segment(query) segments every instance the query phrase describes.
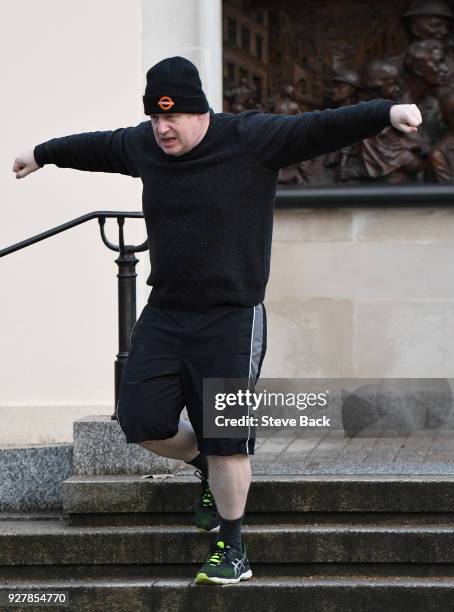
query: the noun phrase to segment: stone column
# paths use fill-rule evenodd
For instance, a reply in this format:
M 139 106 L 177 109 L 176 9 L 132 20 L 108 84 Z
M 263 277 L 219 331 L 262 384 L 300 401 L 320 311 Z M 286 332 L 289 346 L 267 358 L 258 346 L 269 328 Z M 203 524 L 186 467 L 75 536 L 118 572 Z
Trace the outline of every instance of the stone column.
M 217 112 L 222 112 L 222 0 L 168 0 L 157 8 L 156 3 L 142 0 L 142 50 L 143 82 L 145 87 L 145 74 L 149 67 L 166 57 L 180 55 L 189 59 L 198 67 L 202 81 L 203 87 L 211 107 Z

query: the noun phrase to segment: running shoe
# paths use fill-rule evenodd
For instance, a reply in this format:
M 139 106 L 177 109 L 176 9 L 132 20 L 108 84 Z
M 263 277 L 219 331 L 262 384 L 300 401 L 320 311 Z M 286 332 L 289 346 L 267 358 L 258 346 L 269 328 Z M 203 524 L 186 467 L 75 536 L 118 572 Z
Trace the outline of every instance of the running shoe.
M 246 552 L 246 545 L 242 542 L 242 550 L 226 544 L 223 541 L 219 540 L 212 544 L 209 558 L 196 575 L 195 580 L 195 584 L 234 584 L 252 577 L 252 571 L 250 567 Z
M 195 524 L 199 532 L 212 532 L 219 531 L 220 522 L 214 497 L 209 485 L 208 480 L 201 471 L 197 469 L 194 473 L 202 482 L 202 493 L 200 499 L 194 502 L 193 508 Z

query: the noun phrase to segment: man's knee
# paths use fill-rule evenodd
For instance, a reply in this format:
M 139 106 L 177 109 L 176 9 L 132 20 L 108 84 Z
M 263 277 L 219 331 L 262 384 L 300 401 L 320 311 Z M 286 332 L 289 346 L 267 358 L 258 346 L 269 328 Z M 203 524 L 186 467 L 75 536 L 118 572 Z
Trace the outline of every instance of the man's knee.
M 159 437 L 149 436 L 151 438 L 137 444 L 147 448 L 154 447 L 152 446 L 159 447 L 164 441 L 164 443 L 168 440 L 172 439 L 177 433 L 169 430 L 168 435 L 165 433 L 160 435 L 163 437 Z

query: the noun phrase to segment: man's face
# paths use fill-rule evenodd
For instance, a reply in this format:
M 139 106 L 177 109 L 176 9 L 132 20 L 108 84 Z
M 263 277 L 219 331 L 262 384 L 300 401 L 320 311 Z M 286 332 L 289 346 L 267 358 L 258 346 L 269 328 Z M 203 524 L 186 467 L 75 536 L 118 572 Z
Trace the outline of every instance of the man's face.
M 448 69 L 448 67 L 445 62 L 445 51 L 443 46 L 440 42 L 440 45 L 433 48 L 427 53 L 425 58 L 421 64 L 421 70 L 424 80 L 431 85 L 441 85 L 445 83 Z
M 443 40 L 447 37 L 449 29 L 449 19 L 445 17 L 432 15 L 418 15 L 411 18 L 410 26 L 412 31 L 416 38 L 423 40 L 424 39 L 438 39 Z
M 354 92 L 354 87 L 347 83 L 335 81 L 333 89 L 333 101 L 337 102 L 341 102 L 345 100 L 351 96 Z
M 368 82 L 370 86 L 378 91 L 381 97 L 382 97 L 394 100 L 398 99 L 401 93 L 399 83 L 399 72 L 393 65 L 381 66 L 379 70 L 373 71 L 369 74 Z
M 401 93 L 400 86 L 399 87 L 398 77 L 389 76 L 384 78 L 381 84 L 381 89 L 380 87 L 382 97 L 394 100 L 398 99 Z
M 204 136 L 206 129 L 206 115 L 202 114 L 182 113 L 168 113 L 160 114 L 150 115 L 151 124 L 156 141 L 158 145 L 166 154 L 178 156 L 183 154 L 189 151 L 197 145 Z

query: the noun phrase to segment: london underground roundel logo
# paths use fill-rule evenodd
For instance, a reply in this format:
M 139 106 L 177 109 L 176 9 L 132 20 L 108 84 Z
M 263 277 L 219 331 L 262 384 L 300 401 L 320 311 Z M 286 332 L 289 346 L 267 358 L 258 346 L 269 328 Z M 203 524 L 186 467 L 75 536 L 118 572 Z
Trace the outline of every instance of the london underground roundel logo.
M 158 102 L 158 106 L 163 110 L 167 110 L 171 109 L 174 105 L 175 104 L 171 97 L 167 96 L 161 96 L 161 97 Z

